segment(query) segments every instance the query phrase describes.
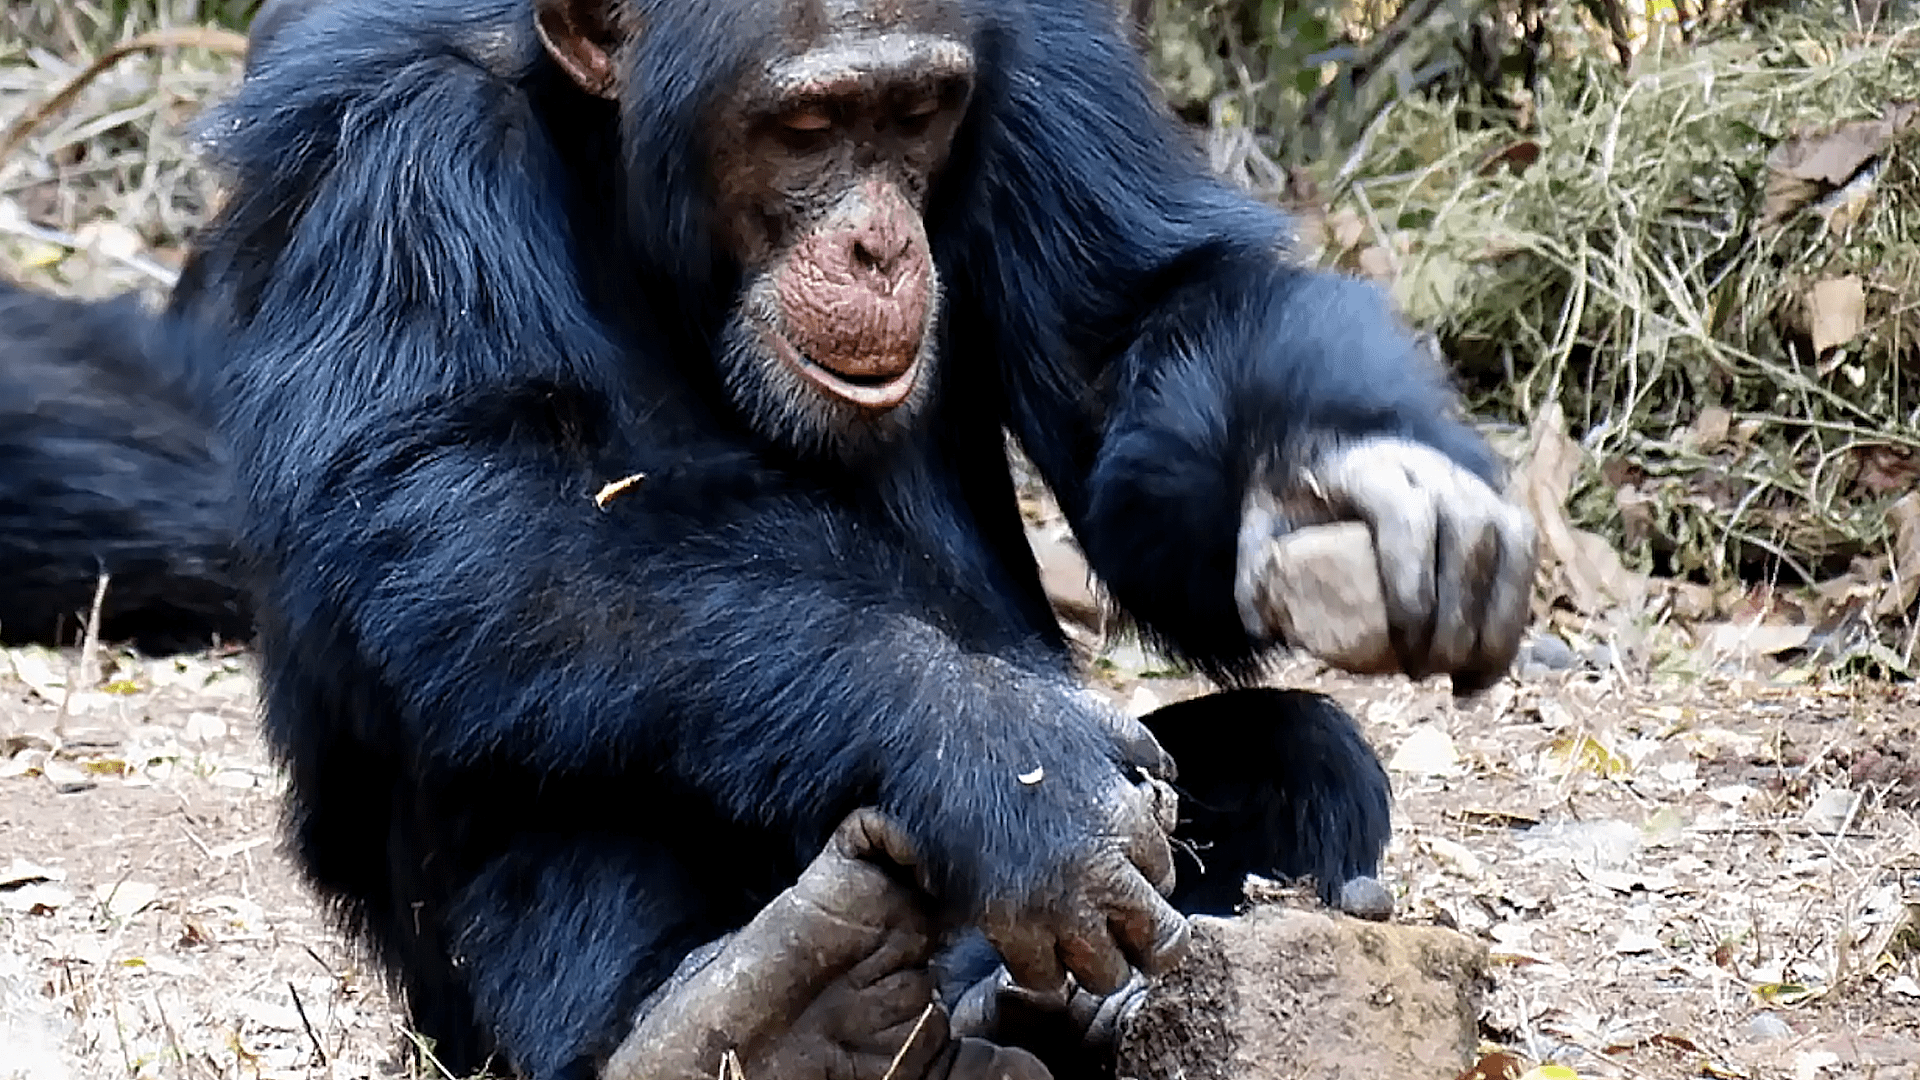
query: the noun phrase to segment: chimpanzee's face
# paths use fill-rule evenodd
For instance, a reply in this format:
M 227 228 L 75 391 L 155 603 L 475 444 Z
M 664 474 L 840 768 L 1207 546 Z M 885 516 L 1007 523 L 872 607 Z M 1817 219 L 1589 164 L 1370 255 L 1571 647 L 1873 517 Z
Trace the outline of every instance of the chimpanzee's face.
M 965 27 L 949 6 L 929 0 L 789 0 L 752 8 L 776 22 L 765 47 L 712 102 L 704 131 L 715 239 L 743 269 L 742 284 L 722 335 L 722 371 L 735 403 L 765 434 L 803 448 L 859 449 L 911 425 L 930 392 L 942 293 L 924 223 L 928 191 L 946 159 L 971 95 L 976 61 Z M 604 0 L 541 0 L 541 31 L 555 57 L 589 90 L 618 97 L 617 53 L 624 33 L 595 6 Z
M 712 176 L 719 239 L 747 272 L 726 336 L 728 376 L 739 401 L 783 438 L 842 446 L 909 422 L 926 397 L 935 364 L 934 329 L 940 310 L 940 286 L 924 223 L 928 190 L 946 158 L 971 93 L 975 59 L 966 38 L 927 1 L 841 0 L 832 3 L 790 4 L 781 53 L 767 58 L 714 116 Z

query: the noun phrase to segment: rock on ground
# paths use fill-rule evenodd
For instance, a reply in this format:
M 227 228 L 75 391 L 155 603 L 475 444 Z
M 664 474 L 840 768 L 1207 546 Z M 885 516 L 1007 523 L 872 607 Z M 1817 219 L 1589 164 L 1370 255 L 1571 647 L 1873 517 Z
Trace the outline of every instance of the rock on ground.
M 1125 1022 L 1121 1035 L 1118 1076 L 1134 1080 L 1338 1080 L 1385 1077 L 1397 1080 L 1452 1080 L 1473 1063 L 1488 978 L 1486 948 L 1459 933 L 1437 927 L 1379 924 L 1312 911 L 1266 906 L 1232 919 L 1201 917 L 1193 920 L 1193 949 L 1187 960 L 1154 987 L 1141 1009 Z

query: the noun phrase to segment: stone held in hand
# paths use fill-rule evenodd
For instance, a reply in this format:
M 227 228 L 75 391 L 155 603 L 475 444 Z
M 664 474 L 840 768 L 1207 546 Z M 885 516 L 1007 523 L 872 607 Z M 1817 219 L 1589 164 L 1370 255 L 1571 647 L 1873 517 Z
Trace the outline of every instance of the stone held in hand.
M 1391 643 L 1386 606 L 1370 529 L 1362 522 L 1341 522 L 1299 528 L 1266 542 L 1258 571 L 1262 581 L 1253 599 L 1270 626 L 1275 627 L 1287 642 L 1334 666 L 1358 674 L 1391 674 L 1402 670 Z

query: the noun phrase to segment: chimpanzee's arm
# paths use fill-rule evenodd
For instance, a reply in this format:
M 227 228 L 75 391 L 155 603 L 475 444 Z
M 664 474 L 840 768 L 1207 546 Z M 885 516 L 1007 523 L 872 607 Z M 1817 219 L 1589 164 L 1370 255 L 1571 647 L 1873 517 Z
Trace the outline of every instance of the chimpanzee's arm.
M 683 780 L 731 817 L 818 842 L 850 807 L 871 803 L 897 818 L 921 847 L 929 886 L 988 927 L 1013 963 L 1033 936 L 1035 986 L 1058 974 L 1062 957 L 1088 982 L 1124 982 L 1128 963 L 1104 937 L 1107 918 L 1135 920 L 1117 946 L 1150 969 L 1178 955 L 1181 921 L 1151 889 L 1172 867 L 1145 774 L 1168 766 L 1145 729 L 1096 703 L 1042 650 L 964 639 L 955 583 L 937 580 L 896 532 L 767 475 L 757 481 L 742 452 L 723 445 L 590 452 L 559 445 L 599 403 L 593 391 L 551 389 L 523 396 L 495 386 L 471 395 L 473 406 L 421 404 L 365 422 L 316 467 L 256 506 L 253 545 L 270 568 L 263 606 L 282 622 L 279 655 L 320 655 L 322 643 L 349 639 L 400 703 L 391 737 L 414 767 L 440 776 L 507 765 L 539 778 L 663 774 Z M 635 468 L 648 476 L 598 509 L 595 490 Z M 1038 904 L 1066 921 L 1050 931 Z
M 960 641 L 931 623 L 950 597 L 896 538 L 794 490 L 753 490 L 745 456 L 716 447 L 711 458 L 655 464 L 646 451 L 616 454 L 604 476 L 523 435 L 539 418 L 490 417 L 502 437 L 420 407 L 408 418 L 373 423 L 336 453 L 326 471 L 306 477 L 273 572 L 276 611 L 310 612 L 322 598 L 403 700 L 407 742 L 426 765 L 458 769 L 496 756 L 543 774 L 651 765 L 691 781 L 730 813 L 822 838 L 853 803 L 868 799 L 917 826 L 941 818 L 957 864 L 967 847 L 1018 845 L 1033 848 L 1033 873 L 1044 869 L 1047 839 L 1018 840 L 1049 822 L 1028 820 L 1032 799 L 1016 777 L 1042 768 L 1051 776 L 1121 768 L 1121 758 L 1087 699 L 1039 648 L 1026 667 Z M 647 476 L 597 509 L 595 487 L 631 469 Z M 962 807 L 972 820 L 957 834 L 951 816 Z M 1018 877 L 1021 866 L 1003 863 L 991 873 Z
M 1235 602 L 1236 543 L 1250 486 L 1305 465 L 1331 445 L 1388 437 L 1430 446 L 1486 481 L 1497 476 L 1496 458 L 1461 419 L 1441 373 L 1396 321 L 1383 294 L 1370 285 L 1290 267 L 1282 260 L 1285 220 L 1213 176 L 1158 103 L 1107 5 L 1095 0 L 1053 0 L 1031 5 L 1032 24 L 1009 28 L 992 43 L 1015 76 L 982 87 L 973 111 L 979 174 L 991 178 L 951 220 L 957 305 L 978 305 L 1009 385 L 1011 424 L 1063 503 L 1094 568 L 1124 607 L 1171 647 L 1216 674 L 1245 673 L 1266 643 L 1245 628 Z

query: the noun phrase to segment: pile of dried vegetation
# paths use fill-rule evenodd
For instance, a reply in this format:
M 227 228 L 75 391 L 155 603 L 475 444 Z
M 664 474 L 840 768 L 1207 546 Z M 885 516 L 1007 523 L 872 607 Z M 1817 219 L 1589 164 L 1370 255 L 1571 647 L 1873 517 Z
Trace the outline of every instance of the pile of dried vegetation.
M 1536 428 L 1558 411 L 1583 455 L 1567 508 L 1572 521 L 1611 539 L 1631 569 L 1694 584 L 1666 591 L 1684 617 L 1728 616 L 1766 581 L 1766 603 L 1793 606 L 1792 621 L 1826 625 L 1831 660 L 1870 658 L 1882 669 L 1904 671 L 1914 652 L 1912 609 L 1920 579 L 1920 165 L 1920 26 L 1892 33 L 1850 33 L 1805 20 L 1778 19 L 1699 42 L 1643 52 L 1627 70 L 1604 56 L 1557 65 L 1515 119 L 1487 124 L 1450 101 L 1408 95 L 1387 104 L 1349 155 L 1317 166 L 1318 207 L 1303 217 L 1307 253 L 1391 281 L 1409 317 L 1434 331 L 1482 410 Z

